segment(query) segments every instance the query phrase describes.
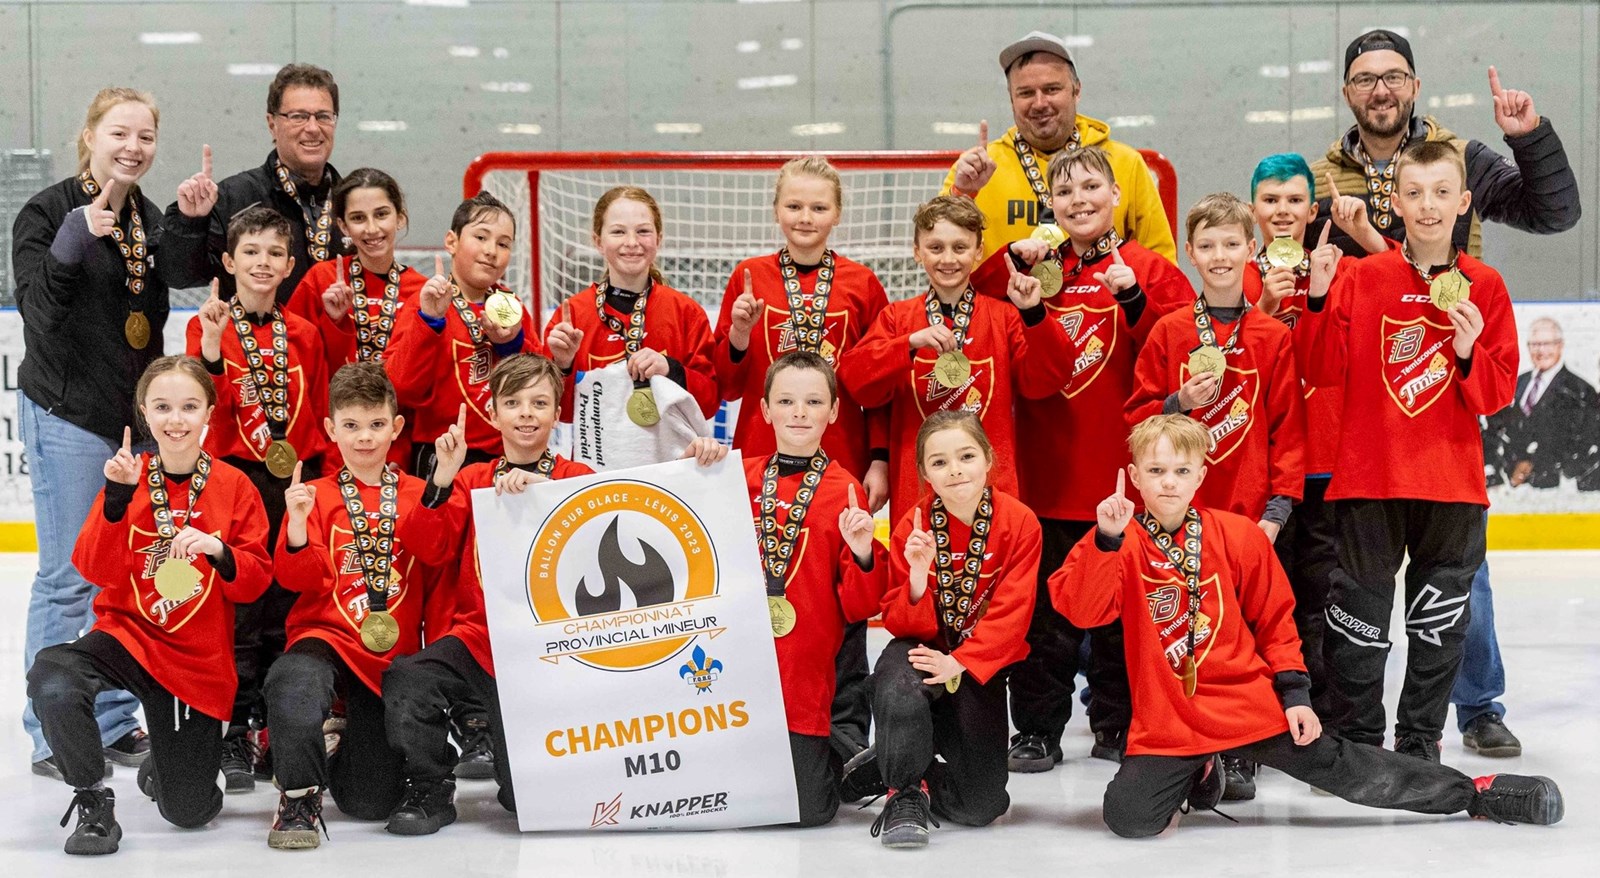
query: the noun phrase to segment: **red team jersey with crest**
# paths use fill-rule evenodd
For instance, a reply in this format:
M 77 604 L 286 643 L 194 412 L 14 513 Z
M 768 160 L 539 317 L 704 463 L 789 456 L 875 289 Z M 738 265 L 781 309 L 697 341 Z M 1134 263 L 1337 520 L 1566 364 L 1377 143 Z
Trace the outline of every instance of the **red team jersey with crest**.
M 218 399 L 203 447 L 217 457 L 229 457 L 261 463 L 272 440 L 264 409 L 236 329 L 230 320 L 221 333 L 222 374 L 212 376 Z M 330 460 L 338 460 L 337 448 L 329 445 L 322 421 L 327 414 L 327 391 L 329 380 L 322 340 L 314 325 L 293 314 L 283 313 L 288 345 L 289 384 L 288 389 L 289 422 L 286 437 L 302 461 L 330 452 Z M 265 325 L 251 324 L 252 333 L 270 369 L 273 335 L 270 321 Z M 201 327 L 198 315 L 190 319 L 186 333 L 186 354 L 201 358 Z
M 1227 366 L 1216 397 L 1187 413 L 1207 429 L 1212 443 L 1204 461 L 1208 471 L 1194 499 L 1195 505 L 1226 510 L 1259 520 L 1271 495 L 1282 495 L 1298 500 L 1303 496 L 1305 431 L 1301 384 L 1296 371 L 1290 330 L 1282 323 L 1250 308 L 1241 317 L 1242 324 L 1213 324 L 1219 348 L 1240 328 L 1236 346 L 1226 351 Z M 1140 352 L 1135 369 L 1135 386 L 1125 408 L 1128 428 L 1162 412 L 1166 398 L 1190 378 L 1188 355 L 1200 343 L 1191 308 L 1169 313 L 1156 322 Z
M 709 420 L 721 405 L 713 363 L 714 342 L 709 320 L 703 307 L 687 295 L 657 281 L 652 284 L 645 307 L 642 348 L 650 348 L 682 364 L 687 390 L 699 404 L 702 412 Z M 567 300 L 572 325 L 584 333 L 561 398 L 574 399 L 574 383 L 577 373 L 605 367 L 626 357 L 625 340 L 603 322 L 595 306 L 596 286 L 591 286 Z M 631 314 L 617 311 L 608 304 L 606 311 L 626 328 Z M 573 414 L 569 406 L 562 409 L 562 421 L 570 422 Z M 552 319 L 546 327 L 546 337 L 558 320 Z
M 1284 733 L 1289 727 L 1273 682 L 1277 672 L 1306 671 L 1293 618 L 1294 600 L 1288 581 L 1264 533 L 1251 519 L 1221 511 L 1201 509 L 1201 608 L 1196 623 L 1197 688 L 1193 698 L 1184 695 L 1181 669 L 1188 650 L 1188 598 L 1185 580 L 1139 522 L 1131 522 L 1124 534 L 1120 551 L 1104 552 L 1095 544 L 1097 529 L 1092 529 L 1073 547 L 1062 567 L 1050 576 L 1049 587 L 1054 607 L 1076 626 L 1090 629 L 1121 618 L 1133 706 L 1127 755 L 1189 756 L 1214 753 Z
M 409 433 L 419 442 L 431 442 L 456 423 L 461 404 L 467 404 L 466 438 L 470 449 L 498 455 L 502 445 L 501 433 L 489 420 L 490 391 L 488 381 L 489 373 L 500 358 L 494 353 L 494 345 L 485 334 L 483 346 L 474 345 L 470 330 L 452 302 L 446 309 L 444 330 L 435 330 L 426 323 L 419 308 L 408 309 L 396 322 L 395 336 L 391 340 L 385 368 L 395 388 L 400 407 L 415 410 L 416 420 Z M 521 319 L 522 342 L 518 353 L 544 354 L 544 349 L 527 308 L 523 309 Z M 470 310 L 484 323 L 482 303 L 469 303 Z
M 873 539 L 873 569 L 862 571 L 839 529 L 839 515 L 847 507 L 848 488 L 853 485 L 859 502 L 865 504 L 865 489 L 836 461 L 829 461 L 806 514 L 785 573 L 785 596 L 795 608 L 795 626 L 787 636 L 774 638 L 789 730 L 797 734 L 828 737 L 837 679 L 835 659 L 843 642 L 845 625 L 867 619 L 878 614 L 890 567 L 886 548 Z M 744 465 L 759 548 L 763 480 L 769 457 L 746 457 Z M 804 479 L 804 472 L 778 477 L 776 522 L 781 530 L 788 522 L 794 498 Z
M 1498 272 L 1463 252 L 1457 266 L 1470 282 L 1470 300 L 1482 313 L 1484 324 L 1465 373 L 1452 350 L 1455 332 L 1446 314 L 1429 302 L 1428 285 L 1397 248 L 1362 259 L 1343 271 L 1324 304 L 1325 314 L 1311 355 L 1313 384 L 1344 388 L 1339 447 L 1327 499 L 1408 499 L 1488 505 L 1483 474 L 1483 452 L 1478 416 L 1498 412 L 1513 401 L 1518 362 L 1516 328 L 1508 292 Z
M 435 609 L 439 601 L 454 602 L 454 590 L 437 576 L 437 569 L 449 561 L 460 535 L 431 526 L 424 516 L 415 516 L 426 482 L 413 476 L 400 475 L 392 566 L 386 608 L 399 625 L 399 639 L 393 648 L 380 654 L 367 649 L 358 633 L 369 608 L 366 580 L 355 545 L 355 538 L 335 473 L 308 483 L 316 488 L 315 503 L 307 519 L 307 544 L 296 551 L 288 549 L 288 528 L 282 530 L 274 557 L 277 580 L 286 588 L 299 594 L 285 622 L 287 647 L 307 637 L 325 641 L 372 692 L 381 693 L 381 675 L 392 659 L 419 650 L 424 620 L 449 617 Z M 380 487 L 357 482 L 372 533 L 378 526 Z
M 159 538 L 146 478 L 150 455 L 139 455 L 141 477 L 125 515 L 117 522 L 108 522 L 104 516 L 105 490 L 96 498 L 76 542 L 71 561 L 84 578 L 99 588 L 93 603 L 96 618 L 93 629 L 111 634 L 164 689 L 205 715 L 225 722 L 231 715 L 238 682 L 233 659 L 235 604 L 250 603 L 262 595 L 272 581 L 272 566 L 267 544 L 268 523 L 258 491 L 242 472 L 213 456 L 209 477 L 193 509 L 188 509 L 189 481 L 166 480 L 174 527 L 192 526 L 221 540 L 232 553 L 236 572 L 232 581 L 221 579 L 205 555 L 192 560 L 202 579 L 190 597 L 172 602 L 155 591 L 155 571 L 167 557 L 168 543 Z
M 735 268 L 728 282 L 715 332 L 714 365 L 722 399 L 741 401 L 732 444 L 750 458 L 766 458 L 777 450 L 773 432 L 763 421 L 760 409 L 766 373 L 771 364 L 786 354 L 799 350 L 791 327 L 790 308 L 777 253 L 746 259 Z M 835 273 L 828 299 L 822 355 L 837 371 L 843 352 L 860 342 L 875 318 L 888 304 L 881 282 L 870 269 L 835 253 Z M 860 479 L 866 472 L 871 447 L 887 448 L 888 414 L 878 409 L 865 411 L 841 386 L 838 420 L 825 431 L 822 448 L 849 473 Z M 736 363 L 728 339 L 734 302 L 743 294 L 745 270 L 750 270 L 755 297 L 765 305 L 751 334 L 750 346 Z M 809 307 L 817 278 L 816 270 L 797 275 L 805 302 Z
M 1015 464 L 1021 476 L 1021 499 L 1042 518 L 1092 521 L 1106 485 L 1129 461 L 1126 430 L 1113 413 L 1122 410 L 1132 389 L 1135 358 L 1146 335 L 1161 315 L 1192 304 L 1195 292 L 1182 272 L 1168 260 L 1133 241 L 1124 241 L 1117 248 L 1145 294 L 1146 304 L 1137 323 L 1130 325 L 1110 290 L 1092 276 L 1113 264 L 1109 254 L 1097 258 L 1075 275 L 1066 277 L 1060 294 L 1043 300 L 1050 317 L 1064 329 L 1071 346 L 1067 355 L 1071 374 L 1046 395 L 1021 398 L 1016 404 L 1016 433 L 1029 441 L 1019 443 Z M 1006 265 L 991 256 L 973 277 L 998 280 Z
M 468 465 L 457 474 L 448 502 L 434 509 L 419 505 L 413 512 L 415 526 L 460 535 L 450 543 L 460 559 L 455 582 L 455 610 L 443 634 L 453 636 L 462 641 L 479 665 L 492 677 L 495 673 L 489 637 L 474 522 L 472 517 L 471 490 L 494 487 L 497 460 Z M 591 474 L 595 471 L 586 465 L 557 455 L 552 474 L 553 480 Z M 429 637 L 431 643 L 438 637 Z
M 1042 533 L 1037 517 L 1027 506 L 1003 491 L 991 490 L 993 512 L 977 594 L 992 586 L 986 606 L 980 609 L 976 626 L 965 641 L 950 651 L 938 616 L 935 575 L 930 569 L 927 591 L 915 605 L 909 601 L 909 568 L 903 553 L 913 522 L 910 510 L 901 515 L 892 535 L 889 583 L 881 603 L 884 626 L 893 637 L 914 639 L 952 655 L 978 683 L 986 683 L 999 672 L 1026 657 L 1030 649 L 1025 639 L 1034 609 Z M 953 566 L 959 571 L 964 564 L 972 529 L 951 514 L 948 528 Z M 923 527 L 929 528 L 932 503 L 931 496 L 920 503 Z

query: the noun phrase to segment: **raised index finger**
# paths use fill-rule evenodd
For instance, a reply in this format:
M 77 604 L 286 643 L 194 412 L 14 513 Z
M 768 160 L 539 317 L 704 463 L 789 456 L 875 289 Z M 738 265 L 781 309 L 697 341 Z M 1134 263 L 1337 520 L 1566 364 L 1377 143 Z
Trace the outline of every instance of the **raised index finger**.
M 292 474 L 290 485 L 292 487 L 301 484 L 303 462 L 297 461 Z
M 456 426 L 464 431 L 466 425 L 467 407 L 465 403 L 462 403 L 459 408 L 458 417 L 456 424 Z
M 751 271 L 748 269 L 744 269 L 743 275 L 744 293 L 753 295 L 753 283 Z
M 345 281 L 344 267 L 342 257 L 335 256 L 334 260 L 336 264 L 336 280 L 339 285 L 344 285 Z
M 1334 202 L 1341 197 L 1332 172 L 1327 172 L 1326 177 L 1329 187 L 1330 197 Z M 1330 214 L 1331 212 L 1331 201 L 1330 203 Z
M 914 507 L 913 532 L 921 531 L 921 525 L 920 506 Z
M 131 427 L 125 426 L 123 439 L 121 447 L 122 451 L 131 453 Z
M 978 147 L 986 149 L 989 141 L 987 119 L 980 120 L 978 142 Z
M 849 509 L 854 510 L 858 509 L 858 507 L 854 484 L 852 483 L 847 485 L 847 504 Z
M 1119 497 L 1126 497 L 1126 489 L 1125 485 L 1126 479 L 1126 471 L 1119 467 L 1117 475 L 1117 480 L 1116 495 Z
M 212 147 L 208 144 L 204 144 L 202 151 L 202 165 L 201 174 L 207 178 L 211 178 L 213 165 L 212 158 Z
M 1503 91 L 1498 74 L 1497 69 L 1491 65 L 1488 69 L 1488 78 L 1492 96 L 1497 98 L 1503 96 Z
M 1111 254 L 1114 262 L 1119 265 L 1126 265 L 1120 254 L 1120 247 L 1112 247 Z
M 436 253 L 434 256 L 434 276 L 443 276 L 443 263 L 442 256 Z
M 1319 235 L 1317 244 L 1318 248 L 1326 246 L 1329 241 L 1330 231 L 1333 223 L 1331 219 L 1325 222 Z

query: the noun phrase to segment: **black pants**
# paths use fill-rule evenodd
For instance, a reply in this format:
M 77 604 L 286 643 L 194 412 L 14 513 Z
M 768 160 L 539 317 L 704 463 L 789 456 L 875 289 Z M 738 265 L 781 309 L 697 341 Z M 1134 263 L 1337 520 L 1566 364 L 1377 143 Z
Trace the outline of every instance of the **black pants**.
M 316 786 L 331 792 L 341 812 L 358 819 L 385 819 L 398 803 L 403 791 L 403 762 L 386 741 L 384 700 L 365 686 L 325 641 L 309 638 L 298 641 L 274 664 L 265 684 L 267 718 L 271 729 L 274 771 L 279 788 L 287 791 Z M 338 749 L 331 759 L 326 755 L 323 725 L 337 697 L 344 699 L 347 723 Z
M 1030 648 L 1029 655 L 1012 669 L 1009 682 L 1012 720 L 1020 734 L 1043 734 L 1051 743 L 1058 743 L 1071 716 L 1082 645 L 1087 635 L 1090 645 L 1090 662 L 1086 672 L 1092 695 L 1088 712 L 1091 729 L 1096 732 L 1124 733 L 1131 722 L 1131 701 L 1120 621 L 1090 630 L 1075 627 L 1054 608 L 1048 589 L 1048 578 L 1061 566 L 1073 546 L 1095 523 L 1041 518 L 1042 544 L 1036 599 L 1026 638 Z
M 789 736 L 797 793 L 799 816 L 798 827 L 812 827 L 827 824 L 833 820 L 840 804 L 838 785 L 843 764 L 828 737 L 801 735 L 790 731 Z
M 1319 716 L 1329 716 L 1327 701 L 1327 670 L 1324 658 L 1324 637 L 1327 627 L 1325 611 L 1333 571 L 1338 568 L 1337 539 L 1333 507 L 1323 499 L 1330 479 L 1325 477 L 1305 479 L 1303 499 L 1297 504 L 1275 543 L 1276 554 L 1288 577 L 1295 599 L 1294 619 L 1302 647 L 1302 654 L 1311 682 L 1312 707 Z
M 514 792 L 495 679 L 488 674 L 458 637 L 445 636 L 417 653 L 393 660 L 383 679 L 386 736 L 391 747 L 402 759 L 405 778 L 432 784 L 450 777 L 457 758 L 449 743 L 450 713 L 465 706 L 488 721 L 495 753 L 494 767 L 499 790 L 499 802 L 509 811 L 515 812 Z
M 223 723 L 178 703 L 172 693 L 159 684 L 111 634 L 93 630 L 75 642 L 52 646 L 40 651 L 28 675 L 27 695 L 32 699 L 45 738 L 67 783 L 81 790 L 102 781 L 104 757 L 93 705 L 98 692 L 127 689 L 142 703 L 147 723 L 157 806 L 164 820 L 183 828 L 199 827 L 211 821 L 222 809 L 223 795 L 216 782 L 220 766 Z
M 1380 808 L 1446 815 L 1465 810 L 1477 794 L 1472 779 L 1452 768 L 1325 733 L 1309 745 L 1296 747 L 1289 732 L 1285 732 L 1233 750 L 1230 754 L 1279 769 L 1290 776 L 1357 804 Z M 1146 837 L 1160 833 L 1183 802 L 1196 775 L 1211 758 L 1210 754 L 1189 757 L 1127 756 L 1105 792 L 1103 816 L 1108 828 L 1121 837 Z
M 934 813 L 961 825 L 984 826 L 1005 813 L 1009 806 L 1007 757 L 1008 745 L 1004 671 L 983 685 L 965 674 L 956 693 L 949 693 L 944 686 L 923 683 L 924 675 L 909 663 L 908 654 L 919 642 L 899 637 L 886 645 L 873 672 L 873 713 L 877 728 L 877 762 L 886 785 L 894 791 L 927 782 Z
M 258 600 L 235 606 L 234 659 L 239 681 L 231 723 L 237 733 L 241 733 L 253 716 L 260 718 L 264 713 L 262 687 L 273 663 L 282 655 L 286 644 L 285 619 L 299 595 L 282 587 L 274 580 Z M 267 551 L 275 551 L 286 509 L 284 496 L 291 480 L 274 477 L 263 463 L 229 456 L 227 462 L 244 472 L 261 495 L 269 526 Z M 322 457 L 303 461 L 302 482 L 321 477 Z
M 831 709 L 831 743 L 840 759 L 846 761 L 868 745 L 872 713 L 871 696 L 872 692 L 867 653 L 867 637 L 868 623 L 864 621 L 846 626 L 844 639 L 836 658 L 836 693 Z
M 1408 661 L 1395 724 L 1396 737 L 1415 735 L 1434 741 L 1440 739 L 1461 657 L 1463 641 L 1470 617 L 1470 582 L 1485 558 L 1485 520 L 1482 507 L 1473 504 L 1399 500 L 1343 500 L 1334 502 L 1340 564 L 1332 576 L 1326 611 L 1328 627 L 1324 649 L 1329 678 L 1329 727 L 1356 742 L 1381 745 L 1385 726 L 1383 691 L 1385 664 L 1390 650 L 1389 623 L 1393 609 L 1396 573 L 1409 553 L 1405 578 L 1405 625 L 1408 638 Z

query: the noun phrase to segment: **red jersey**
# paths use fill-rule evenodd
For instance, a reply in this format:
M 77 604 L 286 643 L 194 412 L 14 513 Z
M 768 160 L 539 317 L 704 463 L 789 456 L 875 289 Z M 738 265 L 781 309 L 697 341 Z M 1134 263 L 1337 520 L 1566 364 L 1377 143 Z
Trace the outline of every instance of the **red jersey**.
M 415 516 L 426 482 L 410 475 L 399 475 L 395 536 L 386 608 L 399 625 L 399 639 L 393 648 L 380 654 L 367 649 L 360 636 L 360 627 L 369 610 L 368 590 L 353 531 L 335 473 L 308 483 L 316 488 L 315 503 L 307 519 L 307 544 L 296 551 L 287 547 L 288 529 L 282 529 L 274 557 L 277 579 L 285 588 L 300 593 L 285 622 L 288 647 L 305 638 L 316 638 L 328 644 L 371 691 L 381 693 L 381 676 L 393 658 L 416 652 L 420 648 L 424 618 L 443 618 L 431 609 L 437 601 L 455 598 L 447 589 L 429 588 L 440 581 L 431 569 L 445 564 L 458 544 L 459 533 L 428 526 L 426 516 Z M 381 487 L 356 481 L 372 533 L 378 526 Z
M 843 642 L 845 625 L 876 616 L 887 582 L 889 560 L 883 544 L 873 540 L 873 570 L 862 571 L 838 527 L 840 514 L 847 507 L 848 486 L 854 486 L 859 502 L 865 503 L 865 489 L 836 461 L 830 460 L 806 513 L 784 576 L 785 596 L 795 608 L 795 625 L 789 634 L 774 639 L 789 730 L 800 735 L 829 736 L 836 683 L 835 659 Z M 747 457 L 743 462 L 759 543 L 763 478 L 770 458 Z M 794 498 L 804 479 L 804 472 L 778 477 L 776 521 L 780 529 L 788 522 Z
M 1043 301 L 1051 317 L 1063 328 L 1071 344 L 1066 356 L 1071 369 L 1067 380 L 1060 381 L 1049 394 L 1021 398 L 1016 404 L 1016 433 L 1029 438 L 1017 448 L 1016 465 L 1021 477 L 1021 499 L 1042 518 L 1091 521 L 1104 492 L 1099 486 L 1112 483 L 1116 470 L 1129 464 L 1126 430 L 1114 413 L 1122 409 L 1132 389 L 1135 358 L 1146 335 L 1162 314 L 1191 305 L 1195 294 L 1185 275 L 1166 258 L 1131 240 L 1118 245 L 1122 260 L 1132 269 L 1146 300 L 1138 321 L 1132 325 L 1110 290 L 1092 276 L 1113 264 L 1108 254 L 1098 255 L 1082 265 L 1069 264 L 1060 293 Z M 1010 271 L 993 257 L 979 269 L 982 274 Z
M 1236 343 L 1224 351 L 1228 363 L 1215 398 L 1187 413 L 1208 429 L 1212 443 L 1205 460 L 1207 472 L 1194 500 L 1195 505 L 1226 510 L 1258 520 L 1275 494 L 1299 500 L 1303 496 L 1305 427 L 1301 384 L 1296 371 L 1290 329 L 1255 309 L 1247 309 L 1236 324 L 1212 324 L 1219 348 L 1238 332 Z M 1135 386 L 1124 410 L 1129 428 L 1162 411 L 1167 398 L 1189 379 L 1188 356 L 1200 344 L 1192 308 L 1169 313 L 1156 322 L 1140 353 L 1135 368 Z
M 1343 271 L 1324 304 L 1325 313 L 1311 356 L 1313 384 L 1344 388 L 1344 403 L 1337 457 L 1326 499 L 1408 499 L 1488 505 L 1484 479 L 1482 441 L 1478 418 L 1504 409 L 1513 399 L 1518 364 L 1517 333 L 1509 295 L 1498 272 L 1463 252 L 1457 266 L 1471 283 L 1470 300 L 1482 313 L 1484 325 L 1465 369 L 1453 350 L 1455 331 L 1446 314 L 1429 302 L 1428 286 L 1398 248 L 1360 259 Z
M 685 389 L 693 396 L 708 419 L 714 416 L 720 404 L 713 362 L 714 343 L 709 320 L 703 307 L 687 295 L 658 281 L 652 283 L 645 306 L 643 347 L 652 349 L 681 364 L 684 371 Z M 595 304 L 597 289 L 594 284 L 568 299 L 571 323 L 584 334 L 564 388 L 563 399 L 573 399 L 576 373 L 604 367 L 626 358 L 626 341 L 602 320 Z M 626 328 L 631 314 L 618 311 L 608 303 L 605 312 Z M 571 422 L 571 405 L 563 407 L 562 421 Z M 546 335 L 557 322 L 553 318 L 546 327 Z
M 165 480 L 175 528 L 192 526 L 220 539 L 232 554 L 235 570 L 232 581 L 220 578 L 207 556 L 198 556 L 192 562 L 202 578 L 190 597 L 171 602 L 155 591 L 155 570 L 167 559 L 169 543 L 159 538 L 147 481 L 150 455 L 140 455 L 141 477 L 125 515 L 117 522 L 108 522 L 104 516 L 105 490 L 96 498 L 76 542 L 71 561 L 84 578 L 99 588 L 93 603 L 96 629 L 112 635 L 161 686 L 205 715 L 225 722 L 231 715 L 238 682 L 233 659 L 235 604 L 253 602 L 265 592 L 273 577 L 267 544 L 268 524 L 259 493 L 246 475 L 213 456 L 209 477 L 194 506 L 189 508 L 189 480 Z
M 496 468 L 500 459 L 470 464 L 457 473 L 448 502 L 435 509 L 419 505 L 413 514 L 417 526 L 441 530 L 445 533 L 463 535 L 462 541 L 451 541 L 460 562 L 454 587 L 456 595 L 455 609 L 444 633 L 462 641 L 479 665 L 493 678 L 495 673 L 489 636 L 471 498 L 472 489 L 493 488 Z M 560 479 L 592 474 L 593 470 L 586 465 L 557 455 L 551 478 Z
M 1037 516 L 1016 498 L 1000 490 L 991 490 L 993 512 L 977 594 L 993 586 L 972 632 L 955 650 L 950 650 L 937 611 L 935 571 L 929 573 L 928 590 L 915 605 L 909 601 L 909 567 L 904 557 L 904 545 L 913 525 L 910 511 L 901 516 L 893 532 L 890 553 L 890 580 L 881 604 L 884 626 L 893 637 L 914 639 L 953 655 L 978 683 L 988 683 L 997 673 L 1026 657 L 1030 649 L 1025 639 L 1034 608 L 1042 538 Z M 948 529 L 953 566 L 958 572 L 964 563 L 972 529 L 951 514 Z M 923 525 L 930 526 L 932 497 L 920 502 Z
M 1011 301 L 999 301 L 981 293 L 975 296 L 963 352 L 971 362 L 971 377 L 958 388 L 946 388 L 933 377 L 938 354 L 932 348 L 911 349 L 910 335 L 930 325 L 923 295 L 892 303 L 880 313 L 862 342 L 844 354 L 839 372 L 840 381 L 864 407 L 888 406 L 890 423 L 890 511 L 896 518 L 910 509 L 923 493 L 915 458 L 915 437 L 926 417 L 940 410 L 965 410 L 977 414 L 994 449 L 994 464 L 988 479 L 998 490 L 1014 493 L 1017 489 L 1017 444 L 1013 421 L 1014 397 L 1036 398 L 1054 393 L 1069 380 L 1070 342 L 1058 324 L 1047 319 L 1028 328 Z
M 732 444 L 749 458 L 766 458 L 777 450 L 772 429 L 762 419 L 760 408 L 766 373 L 772 362 L 798 349 L 778 253 L 745 259 L 734 270 L 728 282 L 715 332 L 714 366 L 722 399 L 741 401 Z M 887 297 L 879 280 L 869 268 L 835 253 L 835 272 L 827 302 L 821 355 L 837 370 L 842 353 L 860 342 L 877 314 L 887 306 Z M 870 448 L 888 448 L 888 413 L 875 409 L 867 411 L 841 386 L 838 420 L 825 431 L 821 447 L 847 472 L 860 479 L 868 469 Z M 750 272 L 755 295 L 765 305 L 756 326 L 752 328 L 750 346 L 735 363 L 728 337 L 734 302 L 743 294 L 745 270 Z M 818 271 L 797 274 L 804 305 L 811 308 Z
M 503 445 L 500 432 L 489 419 L 491 398 L 488 376 L 500 357 L 486 333 L 480 346 L 474 344 L 470 329 L 453 303 L 446 309 L 444 329 L 438 331 L 428 324 L 419 307 L 400 314 L 384 366 L 395 387 L 400 407 L 413 409 L 417 418 L 410 432 L 415 443 L 431 443 L 456 423 L 461 405 L 467 404 L 466 438 L 470 449 L 498 455 Z M 527 308 L 521 314 L 521 345 L 515 353 L 544 354 L 544 349 Z M 467 303 L 483 327 L 483 303 Z
M 261 463 L 273 439 L 259 392 L 238 334 L 231 321 L 222 331 L 220 345 L 223 372 L 212 376 L 218 400 L 203 447 L 213 455 Z M 340 460 L 337 448 L 329 443 L 322 422 L 327 413 L 327 390 L 329 381 L 322 339 L 314 325 L 291 313 L 282 313 L 288 344 L 288 425 L 285 437 L 302 460 L 311 460 L 327 453 L 330 463 Z M 269 371 L 272 363 L 273 333 L 270 319 L 263 325 L 250 324 L 253 336 Z M 197 314 L 187 325 L 186 354 L 201 358 L 201 325 Z
M 1184 578 L 1137 520 L 1127 527 L 1120 551 L 1104 552 L 1095 544 L 1097 529 L 1091 529 L 1071 550 L 1063 566 L 1048 579 L 1054 607 L 1075 625 L 1089 629 L 1121 618 L 1134 711 L 1126 748 L 1128 755 L 1188 756 L 1215 753 L 1280 734 L 1288 729 L 1284 709 L 1273 685 L 1276 673 L 1305 670 L 1293 617 L 1294 599 L 1287 578 L 1263 532 L 1250 518 L 1202 508 L 1201 605 L 1195 632 L 1197 687 L 1193 698 L 1184 695 L 1181 669 L 1188 650 L 1188 597 Z

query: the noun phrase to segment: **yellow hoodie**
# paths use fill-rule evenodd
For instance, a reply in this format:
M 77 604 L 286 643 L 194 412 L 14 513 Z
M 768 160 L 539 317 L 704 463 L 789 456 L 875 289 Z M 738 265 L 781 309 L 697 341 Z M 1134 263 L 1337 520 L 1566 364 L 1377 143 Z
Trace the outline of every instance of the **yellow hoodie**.
M 1139 150 L 1110 139 L 1109 125 L 1101 121 L 1078 114 L 1076 126 L 1082 146 L 1098 146 L 1107 152 L 1122 195 L 1113 213 L 1113 225 L 1124 239 L 1131 238 L 1176 264 L 1176 246 L 1154 179 Z M 1015 152 L 1016 127 L 1012 127 L 1001 138 L 991 142 L 987 151 L 998 167 L 991 178 L 974 200 L 987 219 L 984 235 L 984 257 L 1013 242 L 1029 237 L 1038 223 L 1038 202 Z M 949 194 L 954 181 L 955 169 L 951 167 L 940 193 Z M 1047 165 L 1049 156 L 1040 156 L 1042 165 Z

